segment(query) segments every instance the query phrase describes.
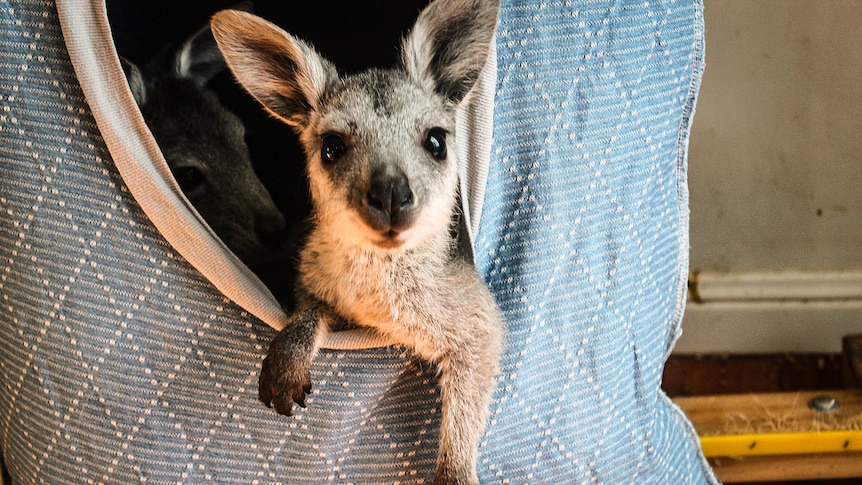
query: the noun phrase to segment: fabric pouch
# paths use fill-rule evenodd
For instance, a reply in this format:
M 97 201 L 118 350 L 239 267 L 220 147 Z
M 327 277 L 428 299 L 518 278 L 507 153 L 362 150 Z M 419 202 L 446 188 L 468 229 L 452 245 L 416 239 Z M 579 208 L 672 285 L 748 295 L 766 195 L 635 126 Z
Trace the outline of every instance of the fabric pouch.
M 332 334 L 314 365 L 308 406 L 291 417 L 280 416 L 257 401 L 257 377 L 267 345 L 287 317 L 267 289 L 218 240 L 180 193 L 125 84 L 102 2 L 91 0 L 12 0 L 0 5 L 0 356 L 0 452 L 13 483 L 431 483 L 436 456 L 440 410 L 435 368 L 366 330 Z M 494 58 L 458 121 L 465 212 L 477 267 L 495 294 L 508 324 L 507 343 L 487 430 L 480 445 L 479 475 L 483 483 L 716 483 L 687 420 L 659 389 L 663 364 L 680 332 L 688 263 L 686 160 L 689 130 L 703 67 L 703 20 L 700 0 L 559 2 L 503 2 Z

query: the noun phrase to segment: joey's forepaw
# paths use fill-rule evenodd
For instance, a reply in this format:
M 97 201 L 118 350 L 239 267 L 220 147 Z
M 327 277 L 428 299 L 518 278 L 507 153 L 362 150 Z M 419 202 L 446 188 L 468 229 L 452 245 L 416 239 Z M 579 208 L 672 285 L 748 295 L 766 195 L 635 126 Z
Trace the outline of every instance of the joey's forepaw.
M 276 342 L 274 342 L 263 362 L 261 374 L 259 380 L 259 399 L 268 407 L 273 407 L 279 414 L 291 415 L 294 403 L 304 408 L 306 396 L 311 391 L 310 362 L 293 358 L 277 348 Z

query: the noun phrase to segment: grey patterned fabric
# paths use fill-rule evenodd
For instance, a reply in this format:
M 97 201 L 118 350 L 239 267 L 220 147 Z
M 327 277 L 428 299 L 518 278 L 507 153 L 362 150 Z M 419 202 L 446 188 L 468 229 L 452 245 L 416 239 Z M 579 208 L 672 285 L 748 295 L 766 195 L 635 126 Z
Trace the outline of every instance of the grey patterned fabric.
M 434 369 L 399 349 L 325 350 L 313 368 L 314 391 L 306 408 L 291 418 L 280 417 L 256 401 L 256 377 L 273 329 L 223 293 L 173 246 L 149 219 L 119 171 L 74 72 L 53 3 L 39 0 L 0 1 L 0 451 L 14 483 L 430 483 L 436 455 L 439 408 Z M 510 330 L 488 431 L 480 446 L 479 474 L 484 483 L 716 483 L 686 419 L 659 390 L 661 369 L 679 331 L 687 268 L 687 199 L 685 169 L 688 134 L 702 68 L 702 7 L 697 0 L 619 2 L 563 1 L 504 3 L 497 40 L 498 59 L 490 161 L 475 246 L 477 265 L 499 299 Z
M 286 319 L 284 312 L 260 281 L 222 244 L 197 213 L 182 193 L 157 145 L 145 123 L 129 90 L 113 43 L 104 2 L 93 0 L 68 0 L 57 2 L 57 10 L 65 44 L 77 78 L 104 143 L 111 153 L 113 165 L 137 203 L 155 227 L 170 245 L 227 296 L 275 328 L 282 328 Z

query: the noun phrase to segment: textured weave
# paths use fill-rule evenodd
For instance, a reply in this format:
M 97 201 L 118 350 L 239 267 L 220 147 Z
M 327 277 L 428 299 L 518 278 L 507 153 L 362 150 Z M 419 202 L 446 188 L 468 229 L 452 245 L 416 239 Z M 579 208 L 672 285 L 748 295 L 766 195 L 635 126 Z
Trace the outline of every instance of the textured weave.
M 433 368 L 394 349 L 323 351 L 313 369 L 314 390 L 305 409 L 292 418 L 279 417 L 256 401 L 257 373 L 273 330 L 226 298 L 170 246 L 145 215 L 118 174 L 72 69 L 53 4 L 45 0 L 0 1 L 0 449 L 14 483 L 430 483 L 436 454 L 440 407 Z M 679 331 L 687 266 L 688 225 L 685 161 L 689 127 L 702 67 L 702 9 L 696 0 L 641 2 L 567 1 L 520 4 L 504 1 L 497 37 L 498 64 L 491 159 L 475 250 L 478 266 L 499 300 L 510 331 L 488 430 L 481 443 L 479 471 L 483 483 L 714 483 L 687 421 L 659 390 L 662 365 Z
M 659 388 L 664 361 L 679 331 L 688 258 L 688 217 L 685 167 L 689 125 L 702 71 L 702 6 L 688 1 L 646 2 L 565 1 L 504 3 L 498 34 L 498 75 L 493 154 L 482 219 L 475 250 L 479 270 L 486 275 L 509 323 L 508 346 L 483 462 L 492 476 L 525 478 L 529 483 L 693 483 L 711 479 L 692 444 L 693 433 Z
M 692 444 L 693 431 L 659 389 L 664 361 L 679 331 L 687 271 L 688 217 L 685 166 L 689 126 L 702 70 L 702 9 L 696 2 L 681 1 L 624 1 L 504 2 L 498 34 L 498 81 L 495 111 L 494 147 L 482 219 L 475 250 L 479 270 L 487 276 L 509 323 L 508 346 L 485 452 L 486 477 L 518 477 L 531 483 L 694 483 L 712 479 Z

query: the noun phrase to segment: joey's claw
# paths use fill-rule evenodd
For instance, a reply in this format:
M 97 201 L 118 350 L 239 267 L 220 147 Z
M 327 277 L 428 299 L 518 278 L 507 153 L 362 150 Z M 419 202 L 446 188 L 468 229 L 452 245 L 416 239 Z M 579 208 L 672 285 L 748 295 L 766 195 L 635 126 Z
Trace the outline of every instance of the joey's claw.
M 272 403 L 275 393 L 271 382 L 273 379 L 272 372 L 269 359 L 265 359 L 262 364 L 262 368 L 259 380 L 258 396 L 260 401 L 270 408 L 272 407 Z
M 268 386 L 266 386 L 259 382 L 259 400 L 269 408 L 271 407 L 272 394 Z
M 294 399 L 294 402 L 299 406 L 303 408 L 306 408 L 306 395 L 307 394 L 303 393 L 302 394 Z
M 273 405 L 277 413 L 288 416 L 292 416 L 292 411 L 293 403 L 289 396 L 282 394 L 281 395 L 277 395 L 273 401 Z

